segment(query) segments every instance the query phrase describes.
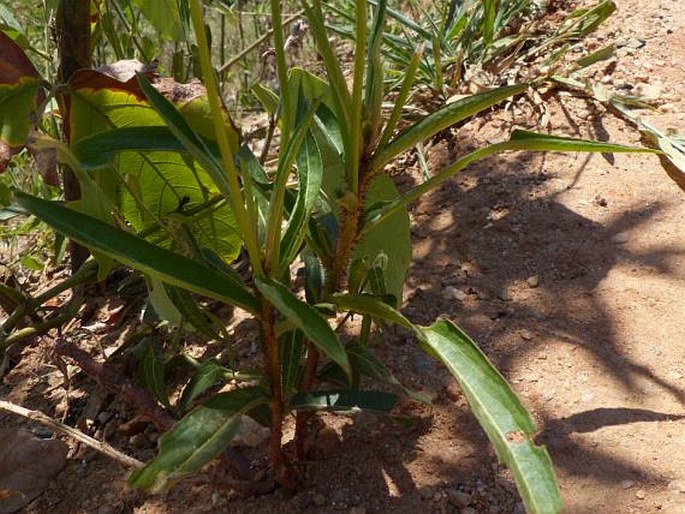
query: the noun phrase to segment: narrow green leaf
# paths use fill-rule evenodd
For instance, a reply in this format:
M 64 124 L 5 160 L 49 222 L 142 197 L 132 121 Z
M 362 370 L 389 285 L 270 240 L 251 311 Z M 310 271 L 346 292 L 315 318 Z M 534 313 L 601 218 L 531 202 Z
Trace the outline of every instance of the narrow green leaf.
M 160 357 L 156 355 L 152 347 L 148 347 L 146 350 L 140 363 L 140 370 L 143 380 L 144 386 L 153 393 L 154 397 L 166 407 L 170 408 L 168 396 L 164 379 L 164 363 Z
M 377 171 L 394 158 L 442 130 L 526 90 L 528 86 L 526 83 L 510 86 L 506 86 L 465 98 L 444 106 L 403 131 L 392 140 L 387 146 L 380 148 L 371 161 L 370 166 L 372 170 Z
M 409 96 L 424 49 L 424 45 L 422 43 L 412 55 L 410 62 L 406 69 L 406 72 L 392 110 L 378 144 L 378 148 L 381 149 L 386 146 L 398 124 L 401 118 L 403 110 Z
M 351 342 L 347 348 L 353 370 L 361 374 L 391 386 L 400 392 L 421 403 L 430 404 L 430 402 L 427 398 L 405 386 L 397 379 L 381 360 L 376 357 L 369 349 L 355 342 Z
M 224 375 L 224 370 L 215 358 L 210 358 L 201 364 L 184 389 L 179 402 L 179 408 L 184 411 L 193 401 L 210 388 L 217 384 L 221 380 Z
M 351 141 L 351 124 L 352 100 L 339 62 L 330 44 L 319 0 L 314 0 L 314 5 L 310 6 L 307 2 L 303 1 L 303 6 L 318 50 L 322 58 L 332 90 L 337 119 L 340 123 L 340 127 L 345 148 L 349 149 Z
M 279 99 L 275 92 L 263 85 L 264 84 L 257 83 L 252 88 L 253 93 L 260 102 L 267 113 L 275 116 L 278 110 Z
M 203 466 L 221 453 L 235 436 L 240 428 L 242 415 L 267 402 L 268 398 L 261 388 L 245 388 L 223 393 L 193 410 L 181 420 L 168 432 L 161 437 L 159 443 L 159 454 L 143 468 L 133 473 L 129 479 L 129 484 L 135 487 L 146 489 L 153 493 L 159 493 L 165 491 L 177 481 L 200 470 Z
M 78 140 L 72 147 L 72 152 L 85 169 L 92 170 L 108 168 L 118 154 L 124 151 L 166 151 L 182 153 L 189 153 L 186 147 L 178 140 L 167 126 L 140 126 L 119 128 L 85 137 Z M 214 149 L 213 155 L 219 155 L 215 143 L 204 140 L 204 144 Z
M 615 52 L 615 46 L 613 43 L 600 49 L 576 61 L 579 68 L 584 68 L 601 61 L 606 60 L 614 56 Z
M 609 152 L 634 153 L 659 153 L 659 151 L 647 148 L 547 135 L 528 131 L 516 130 L 512 135 L 510 140 L 488 146 L 477 150 L 463 157 L 432 176 L 420 185 L 410 190 L 400 198 L 388 204 L 368 218 L 362 232 L 362 236 L 368 231 L 374 229 L 399 210 L 403 209 L 429 191 L 435 188 L 461 171 L 471 164 L 495 154 L 510 151 Z
M 303 360 L 305 353 L 304 336 L 301 330 L 294 330 L 284 334 L 281 338 L 282 384 L 284 393 L 288 395 L 298 387 L 303 370 Z
M 371 391 L 333 390 L 331 391 L 319 391 L 298 393 L 291 400 L 290 407 L 295 410 L 317 410 L 341 412 L 350 412 L 369 411 L 383 413 L 389 413 L 394 407 L 399 399 L 396 395 L 383 392 Z
M 341 309 L 369 315 L 375 318 L 399 325 L 411 331 L 420 336 L 420 330 L 398 311 L 389 305 L 370 295 L 354 294 L 335 294 L 328 300 Z
M 19 204 L 34 215 L 71 239 L 111 257 L 126 265 L 176 286 L 222 301 L 238 306 L 254 313 L 258 310 L 257 300 L 244 286 L 231 277 L 214 270 L 173 252 L 157 247 L 134 235 L 116 228 L 103 222 L 72 210 L 59 204 L 37 198 L 22 192 L 16 191 L 14 196 Z
M 350 365 L 345 349 L 328 323 L 314 308 L 298 299 L 287 287 L 273 280 L 258 280 L 254 281 L 259 290 L 269 302 L 295 326 L 300 329 L 311 342 L 321 351 L 339 365 L 346 373 L 350 374 Z
M 561 510 L 562 504 L 559 490 L 550 458 L 546 450 L 535 445 L 533 440 L 536 430 L 535 423 L 505 380 L 491 364 L 475 343 L 462 331 L 449 321 L 440 321 L 429 327 L 422 327 L 424 338 L 423 344 L 444 363 L 458 382 L 468 401 L 474 414 L 495 447 L 501 461 L 511 469 L 527 511 L 533 513 L 555 513 Z
M 320 153 L 312 134 L 308 132 L 300 149 L 297 161 L 298 183 L 298 195 L 281 242 L 281 260 L 284 266 L 292 262 L 298 252 L 304 238 L 310 216 L 315 203 L 319 196 L 323 173 L 323 167 Z

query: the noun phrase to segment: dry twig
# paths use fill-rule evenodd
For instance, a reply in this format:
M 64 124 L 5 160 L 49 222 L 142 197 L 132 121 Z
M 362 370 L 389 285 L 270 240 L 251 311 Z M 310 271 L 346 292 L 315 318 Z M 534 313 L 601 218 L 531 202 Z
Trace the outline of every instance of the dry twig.
M 51 429 L 65 434 L 93 449 L 121 463 L 126 466 L 136 468 L 141 468 L 145 465 L 136 459 L 129 456 L 123 453 L 106 443 L 97 440 L 72 427 L 53 419 L 40 411 L 32 410 L 19 406 L 7 401 L 0 400 L 0 409 L 23 417 L 41 424 Z

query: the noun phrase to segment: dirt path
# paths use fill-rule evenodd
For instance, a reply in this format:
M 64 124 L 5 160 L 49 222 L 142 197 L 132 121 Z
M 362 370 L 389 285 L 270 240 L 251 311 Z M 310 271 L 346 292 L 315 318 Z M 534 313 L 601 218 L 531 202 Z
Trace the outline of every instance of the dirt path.
M 554 155 L 508 155 L 472 168 L 412 209 L 415 262 L 407 285 L 405 313 L 418 322 L 430 323 L 439 315 L 455 320 L 470 332 L 514 386 L 540 423 L 539 441 L 547 445 L 557 469 L 568 513 L 685 512 L 685 346 L 685 193 L 670 181 L 653 156 Z M 462 396 L 439 366 L 417 352 L 410 340 L 399 336 L 379 348 L 405 382 L 434 398 L 434 409 L 408 404 L 401 408 L 401 421 L 382 421 L 371 416 L 329 417 L 314 446 L 316 458 L 309 468 L 310 486 L 291 498 L 281 491 L 256 498 L 244 498 L 223 487 L 217 469 L 179 486 L 166 497 L 148 497 L 126 489 L 123 469 L 90 452 L 70 463 L 44 495 L 28 507 L 27 512 L 152 513 L 179 512 L 420 512 L 501 513 L 522 512 L 510 475 L 498 463 L 483 434 L 467 410 Z M 623 0 L 609 28 L 597 36 L 598 48 L 605 36 L 622 44 L 614 71 L 599 71 L 597 76 L 607 87 L 656 97 L 661 108 L 648 118 L 661 128 L 685 128 L 685 4 L 680 0 Z M 639 135 L 611 115 L 565 95 L 550 107 L 552 133 L 636 143 Z M 60 375 L 50 368 L 36 368 L 41 350 L 29 348 L 27 357 L 0 385 L 0 395 L 28 406 L 45 407 L 44 392 L 59 385 Z M 454 141 L 477 145 L 506 136 L 513 114 L 517 123 L 532 122 L 531 116 L 515 109 L 478 126 L 466 126 Z M 427 161 L 435 169 L 448 162 L 454 149 L 444 141 L 430 149 Z M 140 458 L 150 458 L 152 448 L 122 448 Z M 21 422 L 0 414 L 0 426 L 17 426 Z M 54 391 L 48 397 L 53 409 L 60 397 Z M 406 170 L 399 180 L 410 180 L 415 170 Z

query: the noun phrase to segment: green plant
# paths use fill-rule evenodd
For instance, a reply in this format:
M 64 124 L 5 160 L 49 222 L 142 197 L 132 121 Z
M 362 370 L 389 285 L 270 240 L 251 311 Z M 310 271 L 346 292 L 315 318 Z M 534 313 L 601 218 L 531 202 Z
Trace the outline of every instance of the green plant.
M 477 346 L 460 328 L 443 319 L 430 326 L 417 326 L 400 313 L 402 286 L 411 257 L 407 205 L 476 161 L 504 151 L 557 151 L 634 152 L 644 149 L 516 131 L 510 140 L 474 150 L 402 195 L 384 171 L 388 163 L 436 133 L 528 90 L 525 83 L 493 89 L 452 102 L 396 134 L 396 130 L 422 56 L 415 51 L 389 117 L 384 121 L 381 110 L 386 91 L 382 58 L 387 2 L 379 1 L 369 24 L 367 0 L 357 0 L 354 5 L 355 55 L 350 88 L 328 38 L 321 2 L 302 2 L 328 81 L 286 64 L 281 6 L 277 0 L 270 1 L 280 92 L 261 87 L 255 93 L 279 120 L 280 144 L 274 169 L 265 169 L 240 140 L 220 101 L 199 0 L 189 2 L 206 92 L 173 104 L 142 75 L 123 83 L 85 69 L 71 79 L 72 105 L 64 114 L 73 130 L 69 146 L 44 139 L 77 174 L 84 196 L 77 205 L 65 206 L 14 189 L 13 202 L 92 251 L 104 275 L 116 261 L 141 271 L 179 305 L 190 298 L 187 291 L 234 305 L 250 314 L 259 324 L 262 354 L 259 375 L 237 376 L 237 386 L 196 405 L 197 398 L 225 376 L 210 366 L 200 368 L 182 396 L 183 406 L 197 405 L 160 439 L 159 455 L 131 477 L 132 485 L 160 492 L 223 452 L 247 415 L 270 428 L 269 453 L 276 480 L 286 487 L 296 487 L 296 462 L 304 459 L 306 428 L 314 412 L 362 410 L 390 412 L 400 394 L 410 394 L 373 353 L 371 331 L 392 323 L 410 332 L 428 354 L 442 361 L 456 379 L 502 461 L 511 469 L 527 509 L 532 512 L 557 512 L 560 508 L 559 491 L 547 451 L 534 444 L 535 423 L 511 389 Z M 32 71 L 19 66 L 19 75 L 5 82 L 7 92 L 25 91 L 29 101 L 1 120 L 7 127 L 34 109 L 41 83 Z M 281 445 L 284 420 L 292 413 L 296 419 L 294 450 L 287 452 Z M 237 274 L 229 265 L 243 245 L 252 271 L 249 281 Z M 146 382 L 164 405 L 168 403 L 150 355 Z M 340 336 L 350 315 L 362 316 L 362 329 Z M 300 286 L 290 275 L 299 258 L 304 267 L 304 284 Z M 1 142 L 11 149 L 22 145 L 23 136 Z M 380 391 L 368 387 L 373 381 L 385 384 Z

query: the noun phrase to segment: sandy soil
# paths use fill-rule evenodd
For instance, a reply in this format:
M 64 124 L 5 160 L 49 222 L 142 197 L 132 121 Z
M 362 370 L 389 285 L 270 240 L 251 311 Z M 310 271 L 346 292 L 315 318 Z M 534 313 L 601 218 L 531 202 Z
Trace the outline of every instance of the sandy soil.
M 453 320 L 469 331 L 511 383 L 539 422 L 539 442 L 547 446 L 555 463 L 567 513 L 685 513 L 685 309 L 681 301 L 685 296 L 685 194 L 665 174 L 655 157 L 640 155 L 511 155 L 493 159 L 471 168 L 412 208 L 414 260 L 407 285 L 404 312 L 416 322 L 430 323 L 439 315 Z M 280 490 L 257 497 L 244 497 L 224 486 L 220 464 L 181 484 L 166 496 L 150 497 L 126 488 L 124 469 L 89 451 L 72 460 L 45 493 L 25 512 L 152 513 L 193 512 L 411 512 L 510 513 L 523 511 L 510 476 L 499 464 L 458 389 L 439 365 L 422 355 L 411 339 L 400 334 L 378 347 L 402 380 L 433 398 L 434 408 L 404 403 L 396 420 L 382 420 L 368 415 L 353 417 L 327 415 L 314 443 L 314 459 L 307 469 L 308 485 L 293 497 Z M 619 41 L 618 62 L 613 70 L 598 69 L 596 77 L 610 88 L 653 95 L 660 109 L 647 117 L 660 128 L 675 127 L 685 132 L 685 6 L 681 0 L 623 0 L 612 22 L 595 37 L 599 46 L 606 38 Z M 550 105 L 551 132 L 636 144 L 640 135 L 610 114 L 582 100 L 562 95 Z M 54 410 L 60 401 L 60 374 L 48 364 L 37 366 L 45 351 L 39 345 L 26 349 L 21 363 L 0 383 L 0 396 L 21 404 Z M 437 170 L 465 147 L 504 138 L 514 123 L 529 127 L 537 121 L 527 110 L 514 108 L 464 127 L 428 150 L 428 165 Z M 112 433 L 109 441 L 144 460 L 152 455 L 152 444 L 135 446 L 136 440 Z M 396 171 L 400 184 L 406 185 L 420 175 L 416 166 Z M 21 426 L 21 420 L 0 414 L 0 426 Z M 93 391 L 94 385 L 85 380 L 81 387 Z

